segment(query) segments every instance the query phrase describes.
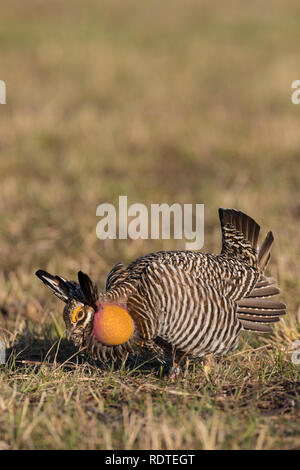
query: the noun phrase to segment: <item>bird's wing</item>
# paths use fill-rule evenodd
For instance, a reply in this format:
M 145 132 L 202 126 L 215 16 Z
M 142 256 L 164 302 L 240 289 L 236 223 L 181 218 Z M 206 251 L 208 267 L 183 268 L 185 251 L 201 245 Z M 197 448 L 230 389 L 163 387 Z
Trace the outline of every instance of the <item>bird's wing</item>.
M 106 291 L 108 291 L 119 283 L 126 279 L 128 272 L 125 266 L 122 262 L 119 262 L 112 268 L 108 275 L 106 282 Z
M 139 283 L 141 276 L 145 270 L 153 261 L 163 259 L 167 255 L 172 252 L 161 251 L 161 252 L 152 253 L 142 256 L 138 258 L 132 262 L 126 267 L 122 262 L 117 263 L 111 270 L 108 275 L 106 282 L 106 292 L 116 287 L 117 285 L 126 280 L 126 284 L 135 285 Z

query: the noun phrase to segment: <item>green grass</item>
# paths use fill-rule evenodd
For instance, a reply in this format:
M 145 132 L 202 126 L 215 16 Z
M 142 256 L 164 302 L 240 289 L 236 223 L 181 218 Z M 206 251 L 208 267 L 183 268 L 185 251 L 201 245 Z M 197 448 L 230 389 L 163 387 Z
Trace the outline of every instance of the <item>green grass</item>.
M 189 0 L 169 2 L 126 0 L 53 1 L 47 4 L 29 0 L 24 5 L 14 0 L 1 7 L 0 24 L 1 67 L 0 78 L 7 84 L 7 104 L 0 107 L 0 336 L 10 349 L 7 364 L 0 367 L 0 448 L 23 449 L 140 448 L 157 449 L 294 449 L 300 447 L 300 366 L 291 364 L 291 343 L 300 337 L 299 237 L 300 227 L 299 106 L 291 104 L 291 82 L 299 78 L 299 2 L 292 0 L 264 6 L 257 0 L 241 7 L 239 1 L 218 2 Z M 63 336 L 62 304 L 47 291 L 33 274 L 38 267 L 74 279 L 79 268 L 87 272 L 103 287 L 111 266 L 120 260 L 128 262 L 152 250 L 185 248 L 182 240 L 112 240 L 104 242 L 96 239 L 96 207 L 103 202 L 116 203 L 120 194 L 128 195 L 128 203 L 205 203 L 205 251 L 219 251 L 221 242 L 217 207 L 234 207 L 247 213 L 259 222 L 264 236 L 270 228 L 276 236 L 269 274 L 277 277 L 288 312 L 269 338 L 244 334 L 239 349 L 221 360 L 207 379 L 200 363 L 185 370 L 182 376 L 170 383 L 168 372 L 144 353 L 121 364 L 95 364 L 78 357 L 74 348 Z

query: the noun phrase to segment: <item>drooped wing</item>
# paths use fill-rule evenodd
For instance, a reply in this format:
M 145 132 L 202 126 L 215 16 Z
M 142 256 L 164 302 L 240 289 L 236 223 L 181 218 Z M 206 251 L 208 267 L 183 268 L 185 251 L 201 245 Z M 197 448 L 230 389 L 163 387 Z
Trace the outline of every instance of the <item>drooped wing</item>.
M 119 262 L 112 268 L 108 275 L 106 282 L 106 291 L 108 291 L 120 282 L 124 280 L 128 276 L 128 272 L 126 267 L 125 266 L 122 262 Z

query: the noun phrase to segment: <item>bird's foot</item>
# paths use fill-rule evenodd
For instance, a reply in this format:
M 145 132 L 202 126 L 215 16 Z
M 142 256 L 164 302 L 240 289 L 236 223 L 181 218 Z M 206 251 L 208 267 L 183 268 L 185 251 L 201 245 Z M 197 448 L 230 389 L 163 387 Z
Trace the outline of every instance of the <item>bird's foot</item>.
M 181 372 L 181 368 L 179 366 L 175 365 L 173 365 L 170 370 L 169 380 L 172 384 L 174 382 L 176 378 L 178 378 Z
M 212 353 L 210 354 L 209 354 L 204 358 L 203 365 L 204 363 L 203 367 L 204 373 L 207 379 L 209 379 L 209 375 L 211 374 L 215 361 L 214 354 Z

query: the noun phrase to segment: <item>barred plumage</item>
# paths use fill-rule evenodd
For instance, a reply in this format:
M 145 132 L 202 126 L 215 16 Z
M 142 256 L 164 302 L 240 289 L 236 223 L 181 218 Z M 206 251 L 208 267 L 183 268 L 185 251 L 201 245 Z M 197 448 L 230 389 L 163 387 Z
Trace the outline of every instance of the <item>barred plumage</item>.
M 280 292 L 273 279 L 265 277 L 264 271 L 269 261 L 273 237 L 270 231 L 258 252 L 257 245 L 260 228 L 256 222 L 246 215 L 233 209 L 219 209 L 222 232 L 222 252 L 218 255 L 187 251 L 163 251 L 149 254 L 137 259 L 126 267 L 120 262 L 109 273 L 106 284 L 106 292 L 98 294 L 97 290 L 86 274 L 79 272 L 79 285 L 40 270 L 36 273 L 58 297 L 66 302 L 64 313 L 67 330 L 77 346 L 82 347 L 92 356 L 104 361 L 121 357 L 127 352 L 132 352 L 132 348 L 135 344 L 153 350 L 161 359 L 171 351 L 197 358 L 212 353 L 216 355 L 223 355 L 237 347 L 242 329 L 266 333 L 272 331 L 269 324 L 280 320 L 279 316 L 285 313 L 285 304 L 269 299 Z M 106 305 L 117 305 L 124 309 L 124 315 L 129 314 L 134 324 L 133 334 L 122 344 L 107 345 L 100 342 L 94 327 L 96 316 L 102 314 Z M 78 321 L 73 322 L 74 309 L 79 305 L 84 313 Z

